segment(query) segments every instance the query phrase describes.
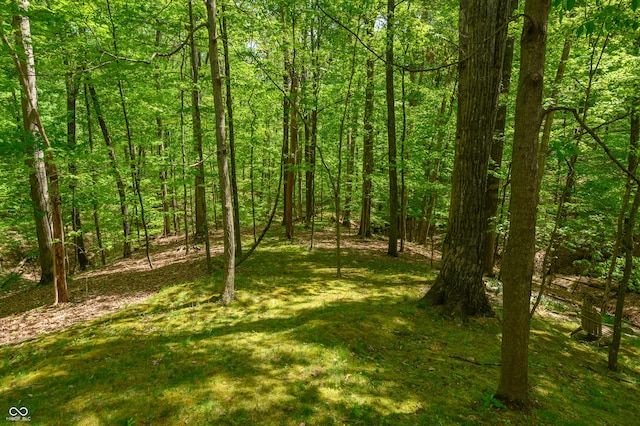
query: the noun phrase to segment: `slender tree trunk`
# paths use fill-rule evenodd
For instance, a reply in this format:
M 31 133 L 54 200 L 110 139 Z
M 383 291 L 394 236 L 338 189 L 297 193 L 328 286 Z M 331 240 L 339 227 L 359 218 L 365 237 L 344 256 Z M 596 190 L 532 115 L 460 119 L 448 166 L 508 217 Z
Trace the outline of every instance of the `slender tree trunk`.
M 69 184 L 72 196 L 72 210 L 71 214 L 72 228 L 74 232 L 74 244 L 75 242 L 74 252 L 78 262 L 80 270 L 84 271 L 89 262 L 86 252 L 79 209 L 77 205 L 76 193 L 77 183 L 77 169 L 74 158 L 69 164 L 70 184 Z M 71 72 L 66 76 L 67 112 L 67 144 L 72 152 L 76 151 L 77 141 L 77 134 L 76 130 L 77 122 L 77 114 L 76 107 L 79 88 L 78 83 Z
M 610 295 L 611 285 L 619 254 L 620 247 L 623 243 L 625 228 L 625 217 L 629 206 L 630 198 L 633 187 L 631 177 L 627 175 L 625 187 L 625 192 L 623 196 L 621 208 L 618 216 L 616 238 L 611 256 L 611 259 L 605 283 L 605 287 L 602 301 L 601 312 L 605 313 Z M 632 117 L 631 128 L 630 149 L 628 157 L 628 168 L 629 172 L 635 175 L 638 167 L 637 148 L 638 140 L 634 138 L 634 124 L 634 119 L 637 120 L 637 117 Z
M 395 102 L 394 81 L 394 48 L 395 0 L 387 0 L 387 19 L 385 80 L 386 84 L 387 122 L 388 151 L 389 195 L 389 241 L 387 255 L 398 257 L 398 246 L 397 248 L 399 226 L 398 217 L 398 192 L 396 138 Z
M 102 266 L 106 265 L 106 255 L 104 247 L 103 247 L 99 216 L 99 211 L 97 194 L 94 192 L 92 195 L 92 200 L 93 218 L 97 242 L 100 253 Z M 87 136 L 92 157 L 93 157 L 94 153 L 93 126 L 91 115 L 91 111 L 87 84 L 83 84 L 84 92 L 84 101 L 87 118 Z M 97 174 L 95 170 L 95 166 L 92 158 L 91 170 L 91 174 L 93 186 L 96 187 L 98 183 Z
M 357 135 L 357 131 L 353 128 L 349 127 L 347 135 L 346 183 L 345 190 L 345 205 L 343 211 L 343 226 L 351 228 L 352 201 L 353 185 L 355 170 L 355 148 Z M 357 122 L 354 118 L 353 126 L 357 128 Z
M 608 368 L 613 371 L 618 371 L 618 354 L 620 345 L 622 330 L 622 320 L 624 303 L 628 285 L 633 267 L 634 239 L 635 221 L 640 203 L 640 187 L 636 184 L 636 191 L 633 204 L 629 213 L 629 217 L 625 219 L 624 241 L 625 257 L 625 264 L 623 276 L 618 288 L 615 316 L 613 331 L 612 342 L 609 347 L 608 364 Z M 632 160 L 637 167 L 637 158 L 636 154 L 640 137 L 640 116 L 634 111 L 632 111 L 631 120 L 630 143 L 630 157 L 629 162 L 631 167 Z
M 492 309 L 487 298 L 482 280 L 482 265 L 483 241 L 486 225 L 484 213 L 488 166 L 493 136 L 506 37 L 509 7 L 509 0 L 470 0 L 460 4 L 459 36 L 460 40 L 459 93 L 456 141 L 448 230 L 444 243 L 442 269 L 435 283 L 421 301 L 428 305 L 443 305 L 449 314 L 462 317 L 492 314 Z
M 524 12 L 526 17 L 521 38 L 521 59 L 516 103 L 512 168 L 509 238 L 506 245 L 501 274 L 504 287 L 502 354 L 500 380 L 496 397 L 514 407 L 527 407 L 529 403 L 528 369 L 529 309 L 535 249 L 535 237 L 537 198 L 537 183 L 531 176 L 537 176 L 538 140 L 542 117 L 542 99 L 546 49 L 548 17 L 550 9 L 550 0 L 526 0 Z
M 374 140 L 373 129 L 374 89 L 375 85 L 374 78 L 374 67 L 375 63 L 373 59 L 369 57 L 366 62 L 366 79 L 363 127 L 364 127 L 363 142 L 363 153 L 362 192 L 362 200 L 359 235 L 362 239 L 371 238 L 371 222 L 372 178 L 374 166 L 373 144 Z M 372 28 L 368 26 L 367 30 L 370 37 L 372 33 Z
M 188 212 L 187 207 L 188 201 L 188 197 L 186 179 L 186 171 L 187 167 L 186 160 L 186 130 L 184 114 L 185 107 L 184 96 L 184 91 L 181 89 L 180 96 L 181 105 L 180 114 L 181 146 L 182 171 L 183 193 L 183 207 L 182 205 L 185 236 L 185 254 L 188 255 L 190 242 L 189 239 Z
M 544 126 L 539 149 L 538 160 L 538 169 L 537 182 L 538 192 L 541 187 L 546 167 L 546 163 L 549 152 L 549 146 L 551 131 L 555 115 L 555 111 L 552 111 L 545 115 L 544 122 Z M 560 88 L 571 49 L 572 43 L 572 38 L 567 38 L 564 44 L 563 50 L 556 74 L 551 97 L 551 106 L 555 106 L 557 103 Z
M 225 1 L 221 1 L 222 21 L 222 38 L 225 61 L 224 62 L 226 91 L 226 98 L 228 135 L 230 152 L 231 180 L 231 184 L 233 199 L 234 222 L 235 240 L 236 244 L 235 249 L 235 254 L 236 258 L 242 257 L 241 231 L 240 224 L 240 209 L 238 197 L 238 190 L 236 168 L 234 119 L 233 110 L 231 84 L 230 57 L 228 45 L 228 36 L 225 5 Z
M 161 184 L 160 185 L 160 191 L 162 202 L 163 228 L 163 236 L 168 237 L 171 233 L 171 220 L 169 192 L 167 183 L 168 179 L 168 168 L 166 164 L 165 153 L 166 148 L 165 145 L 164 129 L 162 117 L 157 114 L 156 120 L 158 143 L 158 155 L 161 166 L 159 175 Z M 162 87 L 160 79 L 161 77 L 160 68 L 157 64 L 155 76 L 156 84 L 156 89 L 159 95 Z M 156 30 L 156 41 L 155 43 L 156 49 L 159 48 L 162 38 L 162 33 L 160 30 Z
M 206 191 L 204 169 L 204 165 L 201 160 L 203 157 L 203 140 L 202 123 L 200 107 L 201 101 L 201 93 L 199 83 L 199 71 L 201 63 L 200 53 L 195 41 L 195 37 L 191 37 L 190 43 L 191 76 L 193 85 L 191 92 L 192 106 L 191 110 L 194 142 L 194 149 L 199 160 L 195 168 L 195 210 L 196 222 L 194 238 L 197 241 L 203 241 L 205 236 L 205 215 Z M 195 20 L 193 13 L 192 0 L 189 0 L 189 27 L 192 32 L 195 25 Z
M 89 90 L 92 101 L 105 142 L 109 150 L 109 156 L 114 173 L 120 202 L 123 227 L 123 257 L 128 259 L 131 255 L 131 250 L 130 239 L 131 229 L 129 221 L 129 216 L 124 182 L 118 168 L 117 160 L 114 147 L 100 106 L 95 88 L 90 83 Z
M 290 113 L 291 111 L 289 138 L 290 144 L 288 151 L 286 177 L 285 194 L 284 205 L 285 203 L 284 215 L 284 219 L 286 230 L 286 235 L 288 239 L 293 239 L 293 209 L 294 199 L 293 195 L 295 184 L 296 173 L 295 168 L 298 139 L 298 119 L 297 115 L 298 95 L 298 77 L 291 65 L 291 104 Z
M 499 196 L 500 182 L 499 173 L 502 165 L 502 161 L 506 123 L 507 119 L 507 99 L 510 88 L 512 66 L 514 47 L 514 41 L 513 37 L 508 37 L 504 57 L 502 72 L 501 93 L 504 97 L 500 102 L 496 114 L 495 134 L 492 144 L 486 195 L 485 215 L 487 224 L 487 230 L 484 235 L 483 268 L 483 274 L 489 276 L 493 276 L 493 268 L 495 261 L 495 253 L 497 233 L 496 224 L 496 218 L 499 206 Z M 513 6 L 517 7 L 517 0 Z
M 218 37 L 216 23 L 216 0 L 206 0 L 209 41 L 209 51 L 214 99 L 216 130 L 217 154 L 218 172 L 222 205 L 222 217 L 224 237 L 224 246 L 223 289 L 221 300 L 224 305 L 228 305 L 234 300 L 235 256 L 235 237 L 231 186 L 229 172 L 225 126 L 225 115 L 222 92 L 222 84 L 218 53 Z

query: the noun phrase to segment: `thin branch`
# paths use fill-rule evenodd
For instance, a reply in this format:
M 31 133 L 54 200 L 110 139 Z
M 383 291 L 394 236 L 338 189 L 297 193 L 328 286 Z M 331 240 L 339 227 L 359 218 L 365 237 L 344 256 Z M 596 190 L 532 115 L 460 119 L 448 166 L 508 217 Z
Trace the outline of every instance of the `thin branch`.
M 623 172 L 640 186 L 640 179 L 631 172 L 614 156 L 609 148 L 602 140 L 592 128 L 590 128 L 580 116 L 576 108 L 561 106 L 556 106 L 546 110 L 544 113 L 545 115 L 553 111 L 567 111 L 572 113 L 576 120 L 584 131 L 589 134 L 592 138 L 604 151 L 607 155 L 616 165 Z
M 356 38 L 356 39 L 362 46 L 376 57 L 380 62 L 387 63 L 386 59 L 380 55 L 360 38 L 359 35 L 345 25 L 327 12 L 319 5 L 317 5 L 318 9 L 332 21 Z M 436 71 L 458 65 L 461 61 L 455 61 L 457 62 L 448 63 L 432 68 L 417 68 L 395 63 L 391 63 L 396 68 L 411 72 L 429 72 Z
M 165 53 L 154 52 L 148 60 L 138 59 L 123 57 L 117 55 L 109 52 L 103 49 L 99 50 L 103 54 L 109 56 L 117 60 L 134 63 L 138 63 L 151 64 L 155 58 L 160 57 L 170 57 L 174 55 L 184 48 L 191 40 L 194 35 L 196 31 L 207 26 L 207 23 L 201 23 L 190 31 L 185 40 L 179 44 L 171 52 Z

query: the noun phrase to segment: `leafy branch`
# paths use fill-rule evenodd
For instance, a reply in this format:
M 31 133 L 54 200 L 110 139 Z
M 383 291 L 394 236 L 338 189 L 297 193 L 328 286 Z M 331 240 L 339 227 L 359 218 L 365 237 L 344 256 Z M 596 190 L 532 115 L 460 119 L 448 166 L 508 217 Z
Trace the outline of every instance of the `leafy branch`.
M 588 126 L 578 112 L 576 108 L 563 106 L 555 106 L 548 109 L 544 112 L 545 115 L 554 111 L 566 111 L 571 113 L 584 131 L 591 136 L 594 141 L 600 146 L 613 163 L 631 179 L 640 185 L 640 179 L 630 171 L 614 156 L 609 148 L 602 140 L 595 131 L 594 129 Z

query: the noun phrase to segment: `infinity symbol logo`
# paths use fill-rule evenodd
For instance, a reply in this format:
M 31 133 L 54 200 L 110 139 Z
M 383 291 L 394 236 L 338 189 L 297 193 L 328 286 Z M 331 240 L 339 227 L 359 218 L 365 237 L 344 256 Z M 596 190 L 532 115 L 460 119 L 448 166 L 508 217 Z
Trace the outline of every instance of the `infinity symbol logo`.
M 25 417 L 27 416 L 29 412 L 28 408 L 23 406 L 19 408 L 15 407 L 11 407 L 9 410 L 9 415 L 13 417 L 16 416 L 21 416 Z

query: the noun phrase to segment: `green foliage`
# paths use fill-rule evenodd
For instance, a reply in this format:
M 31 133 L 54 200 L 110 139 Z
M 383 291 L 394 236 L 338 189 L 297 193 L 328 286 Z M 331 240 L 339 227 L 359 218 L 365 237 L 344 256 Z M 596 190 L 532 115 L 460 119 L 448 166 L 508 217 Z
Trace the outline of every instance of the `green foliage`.
M 500 401 L 495 398 L 495 394 L 489 392 L 485 392 L 483 395 L 482 400 L 485 408 L 489 409 L 494 408 L 500 409 L 506 407 Z

